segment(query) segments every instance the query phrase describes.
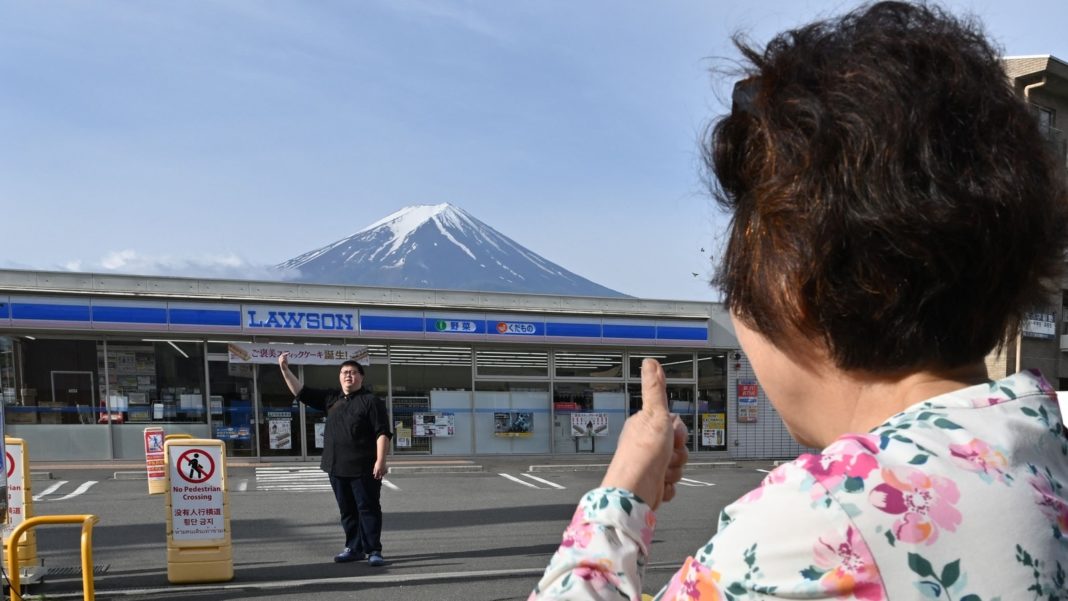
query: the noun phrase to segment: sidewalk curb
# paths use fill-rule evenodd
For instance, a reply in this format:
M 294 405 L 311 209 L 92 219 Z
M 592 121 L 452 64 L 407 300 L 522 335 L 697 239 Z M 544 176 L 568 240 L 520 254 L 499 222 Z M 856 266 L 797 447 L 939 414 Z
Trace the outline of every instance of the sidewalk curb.
M 608 464 L 558 464 L 530 465 L 527 472 L 563 472 L 586 471 L 597 471 L 607 469 Z M 736 468 L 740 467 L 737 461 L 714 461 L 712 462 L 703 462 L 687 463 L 686 468 L 697 468 L 697 467 L 718 469 L 721 468 Z
M 484 471 L 483 466 L 479 465 L 442 465 L 414 466 L 389 466 L 388 473 L 392 474 L 415 473 L 471 473 Z
M 113 473 L 113 480 L 147 480 L 147 470 L 140 470 L 138 471 L 117 471 Z

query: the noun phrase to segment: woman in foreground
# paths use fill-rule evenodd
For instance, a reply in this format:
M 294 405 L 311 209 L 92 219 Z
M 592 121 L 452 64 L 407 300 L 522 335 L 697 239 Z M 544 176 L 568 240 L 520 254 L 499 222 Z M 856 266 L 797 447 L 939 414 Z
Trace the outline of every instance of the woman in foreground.
M 728 246 L 717 276 L 741 344 L 769 398 L 798 442 L 821 450 L 770 472 L 762 485 L 722 511 L 714 538 L 684 561 L 658 599 L 941 599 L 971 601 L 1068 598 L 1068 441 L 1053 389 L 1038 372 L 1023 372 L 998 381 L 989 381 L 983 358 L 1016 333 L 1021 316 L 1060 289 L 1068 216 L 1063 164 L 1055 164 L 1028 109 L 1012 92 L 995 51 L 976 25 L 923 5 L 884 2 L 780 34 L 762 52 L 739 44 L 751 67 L 734 89 L 732 112 L 712 128 L 705 153 L 718 183 L 717 198 L 733 215 Z M 668 413 L 662 369 L 648 359 L 642 367 L 643 409 L 628 421 L 601 487 L 584 496 L 532 599 L 640 599 L 658 505 L 672 497 L 686 459 L 684 427 Z

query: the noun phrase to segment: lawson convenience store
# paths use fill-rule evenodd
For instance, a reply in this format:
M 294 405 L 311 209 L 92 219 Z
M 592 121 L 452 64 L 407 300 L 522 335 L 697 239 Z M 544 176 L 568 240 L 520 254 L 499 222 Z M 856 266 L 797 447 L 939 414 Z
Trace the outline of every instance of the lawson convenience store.
M 307 386 L 337 387 L 338 363 L 351 357 L 366 365 L 365 384 L 387 401 L 396 430 L 392 452 L 397 455 L 563 455 L 612 453 L 625 418 L 640 406 L 639 366 L 645 357 L 655 357 L 664 365 L 672 407 L 690 427 L 690 451 L 715 456 L 788 456 L 780 420 L 767 412 L 721 307 L 714 303 L 313 285 L 292 283 L 0 270 L 0 384 L 7 434 L 27 440 L 35 460 L 141 459 L 144 427 L 161 426 L 168 432 L 224 440 L 228 456 L 275 460 L 312 459 L 321 454 L 324 414 L 293 402 L 276 366 L 278 352 L 289 351 L 295 372 Z

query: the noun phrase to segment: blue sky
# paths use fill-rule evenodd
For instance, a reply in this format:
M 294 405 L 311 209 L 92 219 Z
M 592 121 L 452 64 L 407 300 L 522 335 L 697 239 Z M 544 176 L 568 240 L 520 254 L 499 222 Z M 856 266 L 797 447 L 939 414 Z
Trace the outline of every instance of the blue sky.
M 697 142 L 704 126 L 724 111 L 723 92 L 730 83 L 709 73 L 737 56 L 727 38 L 737 30 L 762 43 L 777 31 L 855 6 L 852 1 L 505 1 L 393 0 L 388 1 L 246 2 L 5 2 L 0 5 L 0 267 L 270 279 L 267 267 L 342 238 L 407 205 L 451 202 L 535 252 L 602 285 L 646 299 L 713 300 L 710 257 L 726 226 L 702 184 Z M 1052 54 L 1068 60 L 1068 2 L 960 0 L 946 6 L 976 14 L 1008 55 Z

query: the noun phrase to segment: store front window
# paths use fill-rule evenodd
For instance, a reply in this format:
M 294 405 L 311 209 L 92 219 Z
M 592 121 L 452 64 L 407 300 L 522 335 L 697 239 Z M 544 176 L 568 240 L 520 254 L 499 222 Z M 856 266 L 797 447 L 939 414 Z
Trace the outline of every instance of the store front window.
M 688 431 L 687 448 L 693 451 L 696 437 L 694 430 L 696 404 L 694 400 L 694 384 L 668 382 L 666 386 L 669 410 L 679 416 L 681 421 L 686 425 Z M 642 409 L 642 390 L 640 382 L 634 382 L 633 377 L 627 385 L 627 391 L 628 403 L 627 408 L 628 414 L 634 414 Z
M 498 381 L 477 381 L 475 385 L 475 432 L 476 452 L 482 454 L 531 454 L 548 453 L 550 449 L 550 399 L 548 382 Z
M 697 357 L 698 371 L 698 423 L 701 429 L 697 434 L 698 451 L 727 451 L 727 361 L 725 351 L 711 353 L 699 353 Z
M 392 387 L 391 393 L 392 415 L 396 432 L 393 440 L 394 452 L 398 454 L 423 454 L 448 455 L 469 454 L 473 451 L 472 376 L 472 350 L 462 347 L 391 345 L 389 353 Z
M 555 376 L 559 378 L 622 378 L 623 358 L 622 352 L 602 351 L 561 350 L 554 352 Z
M 98 423 L 145 423 L 157 421 L 206 424 L 208 413 L 204 391 L 204 343 L 197 341 L 169 340 L 137 342 L 113 341 L 97 343 L 98 372 L 107 374 L 107 384 L 100 386 L 100 398 L 106 399 L 106 410 L 101 402 Z
M 560 454 L 587 453 L 609 453 L 615 450 L 622 427 L 627 415 L 627 407 L 625 389 L 623 383 L 576 382 L 556 382 L 553 387 L 554 429 L 554 439 L 555 452 Z
M 213 437 L 223 441 L 226 447 L 227 455 L 234 457 L 248 457 L 255 456 L 252 422 L 253 418 L 253 365 L 211 361 L 209 365 L 209 411 L 213 425 Z
M 101 382 L 96 359 L 96 343 L 90 340 L 37 339 L 27 337 L 19 339 L 7 338 L 8 342 L 0 350 L 4 351 L 4 377 L 5 421 L 10 424 L 65 424 L 96 423 L 96 412 L 100 395 L 97 387 Z
M 641 374 L 641 366 L 645 358 L 652 358 L 658 361 L 663 369 L 666 379 L 683 379 L 692 380 L 694 376 L 694 353 L 667 353 L 655 351 L 632 351 L 628 353 L 629 365 L 629 375 L 632 380 L 640 380 Z
M 504 376 L 511 377 L 548 377 L 548 351 L 492 349 L 492 350 L 477 350 L 476 355 L 476 377 L 485 377 Z

